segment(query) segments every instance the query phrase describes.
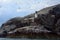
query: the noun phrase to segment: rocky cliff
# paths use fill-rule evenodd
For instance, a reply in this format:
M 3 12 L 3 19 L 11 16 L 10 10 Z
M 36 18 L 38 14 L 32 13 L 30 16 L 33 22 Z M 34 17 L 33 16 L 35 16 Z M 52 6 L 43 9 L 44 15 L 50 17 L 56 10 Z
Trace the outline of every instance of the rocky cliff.
M 29 15 L 22 18 L 23 17 L 19 17 L 13 18 L 9 20 L 5 23 L 2 24 L 0 31 L 1 31 L 0 34 L 3 34 L 1 35 L 0 36 L 4 36 L 8 37 L 6 36 L 14 37 L 12 36 L 22 35 L 20 34 L 25 35 L 23 34 L 27 35 L 31 35 L 35 34 L 34 37 L 36 34 L 40 36 L 40 34 L 42 34 L 46 36 L 48 36 L 46 34 L 50 35 L 50 34 L 58 36 L 60 35 L 60 19 L 57 19 L 56 23 L 54 25 L 55 17 L 56 19 L 55 15 L 52 15 L 54 10 L 54 13 L 58 13 L 59 12 L 60 14 L 60 4 L 56 5 L 51 7 L 45 8 L 39 11 L 36 11 L 36 12 L 36 13 Z M 35 17 L 34 14 L 36 14 L 37 13 L 38 18 L 37 16 L 37 18 L 33 18 Z M 56 12 L 57 8 L 59 8 L 58 12 L 57 10 Z

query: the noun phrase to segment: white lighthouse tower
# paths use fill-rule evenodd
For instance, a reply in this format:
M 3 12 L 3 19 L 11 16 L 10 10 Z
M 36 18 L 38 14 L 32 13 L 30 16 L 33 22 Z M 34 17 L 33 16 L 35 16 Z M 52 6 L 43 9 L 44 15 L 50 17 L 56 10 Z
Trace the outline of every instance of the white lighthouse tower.
M 36 19 L 38 16 L 38 15 L 36 10 L 35 17 Z

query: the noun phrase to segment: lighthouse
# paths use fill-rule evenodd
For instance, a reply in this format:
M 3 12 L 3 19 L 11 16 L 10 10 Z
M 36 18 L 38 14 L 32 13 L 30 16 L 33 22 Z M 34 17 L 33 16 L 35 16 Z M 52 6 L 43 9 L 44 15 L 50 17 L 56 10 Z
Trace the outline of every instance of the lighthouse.
M 38 17 L 37 10 L 35 13 L 35 18 L 37 18 Z

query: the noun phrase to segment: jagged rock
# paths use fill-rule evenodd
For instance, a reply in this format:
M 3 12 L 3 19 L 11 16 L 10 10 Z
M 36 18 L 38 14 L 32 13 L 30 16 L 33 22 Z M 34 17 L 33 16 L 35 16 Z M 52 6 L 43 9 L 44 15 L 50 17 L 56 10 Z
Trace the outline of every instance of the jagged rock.
M 50 30 L 51 32 L 53 27 L 55 17 L 53 15 L 47 14 L 43 14 L 40 16 L 42 25 L 44 25 L 46 29 Z
M 58 28 L 60 25 L 60 19 L 58 19 L 57 23 L 55 24 Z
M 60 34 L 60 18 L 55 25 L 56 25 L 56 29 L 54 30 L 58 33 L 56 34 Z
M 8 26 L 4 26 L 3 29 L 3 30 L 7 31 L 7 32 L 15 29 L 16 27 L 16 25 L 6 25 Z
M 27 34 L 30 33 L 43 33 L 41 32 L 46 33 L 52 32 L 47 30 L 44 28 L 44 26 L 39 27 L 41 26 L 26 26 L 28 27 L 24 27 L 16 29 L 13 31 L 8 32 L 8 34 L 12 34 L 17 32 L 22 33 L 26 34 L 25 33 Z
M 60 23 L 59 21 L 58 23 L 56 22 L 60 19 L 60 5 L 56 5 L 55 7 L 50 10 L 49 11 L 46 16 L 46 14 L 41 15 L 41 20 L 43 24 L 44 24 L 46 29 L 53 31 L 53 32 L 57 30 L 54 29 L 58 28 L 59 25 L 60 27 L 59 23 Z M 55 24 L 57 23 L 57 27 Z
M 19 28 L 25 26 L 26 23 L 21 23 L 21 21 L 22 19 L 18 17 L 17 18 L 13 18 L 7 21 L 6 23 L 2 24 L 1 29 L 8 31 L 15 30 L 13 29 Z
M 7 31 L 0 29 L 0 37 L 6 37 L 7 35 Z

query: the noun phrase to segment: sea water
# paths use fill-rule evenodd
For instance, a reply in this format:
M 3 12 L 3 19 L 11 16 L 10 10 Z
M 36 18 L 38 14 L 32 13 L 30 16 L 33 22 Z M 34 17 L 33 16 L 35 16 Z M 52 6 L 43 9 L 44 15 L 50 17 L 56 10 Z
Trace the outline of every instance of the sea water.
M 60 40 L 60 38 L 54 39 L 34 39 L 36 38 L 33 39 L 29 38 L 31 39 L 25 38 L 0 38 L 0 40 Z

